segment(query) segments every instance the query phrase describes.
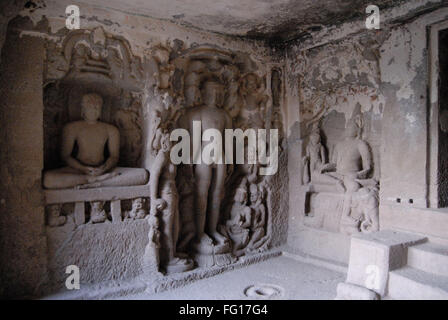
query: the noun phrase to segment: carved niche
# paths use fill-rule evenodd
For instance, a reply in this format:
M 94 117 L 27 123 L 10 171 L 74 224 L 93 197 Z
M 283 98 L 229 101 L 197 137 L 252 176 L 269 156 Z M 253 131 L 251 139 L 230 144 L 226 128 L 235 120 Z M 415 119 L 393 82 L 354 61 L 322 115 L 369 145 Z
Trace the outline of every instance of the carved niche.
M 335 142 L 330 154 L 322 139 L 322 132 L 319 123 L 315 123 L 311 128 L 302 163 L 302 179 L 306 190 L 305 205 L 305 214 L 304 225 L 333 232 L 340 232 L 348 235 L 360 232 L 368 233 L 379 230 L 378 205 L 378 181 L 373 177 L 374 162 L 369 144 L 361 138 L 362 121 L 356 121 L 359 117 L 349 121 L 342 134 Z
M 148 72 L 148 66 L 132 54 L 128 42 L 123 38 L 106 33 L 99 27 L 91 30 L 76 30 L 67 33 L 60 46 L 52 42 L 48 42 L 44 84 L 44 167 L 47 171 L 65 166 L 60 157 L 62 130 L 67 123 L 81 120 L 81 98 L 88 93 L 94 93 L 101 96 L 103 102 L 100 121 L 116 126 L 120 134 L 120 158 L 117 165 L 121 167 L 141 168 L 144 151 L 143 120 L 143 91 Z M 82 192 L 58 190 L 46 191 L 48 226 L 61 226 L 67 223 L 77 225 L 85 223 L 101 223 L 109 221 L 117 222 L 127 218 L 136 219 L 144 218 L 146 209 L 145 200 L 149 197 L 139 188 L 134 195 L 123 195 L 121 190 L 112 191 L 106 202 L 97 201 L 94 196 L 96 194 L 94 188 L 89 191 L 91 196 L 86 198 Z M 75 143 L 73 154 L 78 151 Z M 136 213 L 136 207 L 140 208 Z
M 92 30 L 76 30 L 68 33 L 62 44 L 62 49 L 51 45 L 47 51 L 47 68 L 44 90 L 44 141 L 45 147 L 44 156 L 46 169 L 56 168 L 62 165 L 59 156 L 60 137 L 63 127 L 66 123 L 80 119 L 80 99 L 84 94 L 93 92 L 101 95 L 104 101 L 101 120 L 119 127 L 121 142 L 121 148 L 119 166 L 136 167 L 141 165 L 143 140 L 142 133 L 142 92 L 144 85 L 144 70 L 140 59 L 133 56 L 128 43 L 122 38 L 105 33 L 100 26 Z
M 160 177 L 158 185 L 168 189 L 153 191 L 160 200 L 154 201 L 154 214 L 163 217 L 175 217 L 172 223 L 178 226 L 178 234 L 161 233 L 161 265 L 164 270 L 190 270 L 190 260 L 200 267 L 222 266 L 235 262 L 238 257 L 263 251 L 269 249 L 271 214 L 267 199 L 270 192 L 268 179 L 258 174 L 258 170 L 262 165 L 258 163 L 229 166 L 225 168 L 225 181 L 216 203 L 212 196 L 205 200 L 207 220 L 209 220 L 213 205 L 219 204 L 219 214 L 213 235 L 208 227 L 198 232 L 198 195 L 195 190 L 199 182 L 194 165 L 179 164 L 176 169 L 176 185 L 167 183 L 168 176 L 161 167 L 167 166 L 160 156 L 161 152 L 163 136 L 175 129 L 181 127 L 188 115 L 200 112 L 201 106 L 211 103 L 208 94 L 213 91 L 218 95 L 214 102 L 226 115 L 230 120 L 230 127 L 234 129 L 261 128 L 277 128 L 281 127 L 280 106 L 281 85 L 278 80 L 273 84 L 276 95 L 274 110 L 266 89 L 266 76 L 260 73 L 255 64 L 242 55 L 213 47 L 203 46 L 183 50 L 175 54 L 167 47 L 158 46 L 154 48 L 154 55 L 159 66 L 157 74 L 158 80 L 150 91 L 148 102 L 149 123 L 147 140 L 150 146 L 148 163 L 162 163 L 151 168 L 151 177 Z M 166 250 L 171 250 L 171 257 L 167 258 Z M 169 198 L 163 199 L 163 193 L 170 194 Z M 168 248 L 175 242 L 175 248 Z M 249 156 L 246 149 L 245 159 Z

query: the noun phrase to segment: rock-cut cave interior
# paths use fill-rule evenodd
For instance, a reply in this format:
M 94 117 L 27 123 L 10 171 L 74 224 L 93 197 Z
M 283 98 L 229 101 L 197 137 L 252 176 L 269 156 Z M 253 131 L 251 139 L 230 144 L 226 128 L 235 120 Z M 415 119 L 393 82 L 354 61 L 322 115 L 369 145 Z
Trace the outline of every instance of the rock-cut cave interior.
M 6 299 L 70 299 L 350 300 L 403 300 L 448 299 L 448 1 L 442 0 L 227 0 L 217 1 L 195 0 L 2 0 L 0 6 L 0 297 Z

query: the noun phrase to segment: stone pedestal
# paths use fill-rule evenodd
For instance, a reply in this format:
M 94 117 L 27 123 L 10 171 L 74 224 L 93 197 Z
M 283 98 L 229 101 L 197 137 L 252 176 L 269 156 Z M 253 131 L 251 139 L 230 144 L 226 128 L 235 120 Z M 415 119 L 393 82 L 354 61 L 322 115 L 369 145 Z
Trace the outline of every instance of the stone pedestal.
M 412 245 L 426 241 L 426 237 L 412 234 L 388 230 L 381 231 L 369 234 L 358 234 L 351 237 L 351 244 L 349 265 L 346 282 L 347 286 L 342 285 L 338 290 L 338 298 L 342 298 L 349 296 L 356 296 L 356 292 L 360 293 L 363 292 L 358 298 L 360 299 L 367 294 L 364 293 L 369 290 L 383 297 L 387 292 L 388 272 L 405 266 L 407 262 L 407 248 Z M 358 287 L 364 288 L 362 291 Z M 351 290 L 351 294 L 346 292 Z

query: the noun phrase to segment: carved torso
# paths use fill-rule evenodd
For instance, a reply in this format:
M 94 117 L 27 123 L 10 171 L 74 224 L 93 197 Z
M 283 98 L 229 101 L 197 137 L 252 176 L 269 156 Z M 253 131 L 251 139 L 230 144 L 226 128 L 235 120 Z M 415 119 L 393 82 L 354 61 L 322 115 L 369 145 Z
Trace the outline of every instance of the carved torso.
M 186 128 L 192 135 L 193 129 L 193 121 L 201 121 L 202 128 L 202 132 L 208 129 L 214 129 L 219 131 L 223 134 L 226 128 L 231 129 L 231 121 L 230 117 L 225 110 L 217 107 L 212 107 L 205 105 L 189 108 L 181 120 L 181 125 Z M 203 143 L 203 147 L 207 144 Z
M 355 139 L 349 139 L 341 142 L 336 145 L 336 164 L 337 172 L 344 174 L 351 173 L 355 173 L 363 169 L 363 157 L 368 157 L 368 149 L 367 144 L 363 140 Z
M 78 151 L 76 158 L 85 165 L 98 166 L 104 162 L 104 149 L 112 131 L 119 131 L 113 126 L 105 123 L 97 122 L 93 124 L 90 124 L 84 121 L 76 121 L 78 122 L 68 123 L 64 129 L 68 139 L 73 138 L 75 139 L 78 146 Z
M 307 149 L 307 154 L 310 158 L 310 171 L 313 172 L 320 169 L 324 161 L 324 159 L 322 159 L 322 152 L 323 152 L 322 148 L 323 148 L 321 144 L 310 144 Z
M 239 114 L 241 118 L 245 119 L 248 123 L 248 127 L 254 127 L 259 128 L 263 127 L 264 121 L 264 105 L 265 101 L 264 100 L 265 96 L 250 94 L 242 96 L 242 105 L 240 109 L 240 113 Z

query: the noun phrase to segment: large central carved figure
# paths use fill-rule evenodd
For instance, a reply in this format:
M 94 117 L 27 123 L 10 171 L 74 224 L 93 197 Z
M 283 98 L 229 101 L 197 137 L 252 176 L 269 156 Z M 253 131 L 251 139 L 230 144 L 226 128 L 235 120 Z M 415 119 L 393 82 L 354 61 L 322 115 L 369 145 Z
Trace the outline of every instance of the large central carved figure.
M 216 230 L 219 220 L 221 204 L 225 191 L 226 169 L 226 164 L 213 164 L 209 165 L 202 162 L 194 166 L 195 189 L 196 229 L 196 238 L 200 246 L 209 246 L 213 244 L 225 244 L 228 240 Z M 180 127 L 187 129 L 192 137 L 193 135 L 193 121 L 201 121 L 202 127 L 202 131 L 209 129 L 217 129 L 224 137 L 224 129 L 228 128 L 232 128 L 232 121 L 230 117 L 222 107 L 223 101 L 223 88 L 219 83 L 212 80 L 208 80 L 203 83 L 202 90 L 202 105 L 190 107 L 186 112 L 179 120 Z M 206 144 L 201 145 L 203 149 Z
M 83 96 L 81 103 L 81 112 L 83 120 L 68 123 L 63 129 L 61 154 L 62 160 L 68 165 L 65 167 L 44 172 L 43 186 L 48 189 L 59 189 L 75 187 L 83 188 L 87 188 L 107 186 L 124 186 L 145 184 L 148 179 L 148 174 L 145 169 L 135 168 L 126 168 L 116 167 L 119 159 L 120 139 L 120 135 L 118 130 L 115 126 L 102 122 L 98 121 L 101 115 L 103 100 L 98 94 L 91 93 Z M 104 155 L 106 146 L 109 154 L 106 160 Z M 78 150 L 74 156 L 75 144 Z

